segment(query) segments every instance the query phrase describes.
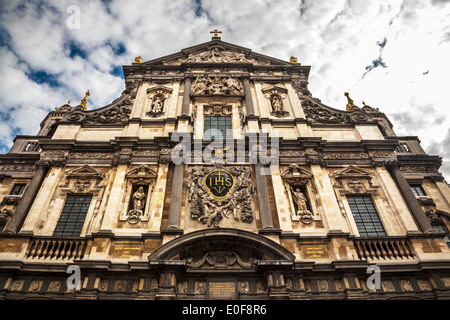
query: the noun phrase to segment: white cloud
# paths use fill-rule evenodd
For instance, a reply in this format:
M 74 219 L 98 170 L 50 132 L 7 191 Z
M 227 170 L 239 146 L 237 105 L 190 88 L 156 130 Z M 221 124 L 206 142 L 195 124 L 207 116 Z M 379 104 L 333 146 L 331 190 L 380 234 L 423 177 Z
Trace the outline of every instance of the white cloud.
M 33 134 L 47 111 L 70 100 L 75 104 L 83 97 L 86 90 L 90 88 L 89 106 L 101 107 L 118 97 L 124 86 L 123 80 L 111 72 L 119 66 L 130 63 L 140 54 L 146 61 L 210 40 L 209 31 L 215 28 L 223 29 L 222 39 L 251 49 L 256 52 L 287 60 L 295 55 L 303 65 L 311 65 L 310 92 L 332 107 L 345 109 L 346 99 L 343 93 L 349 91 L 355 103 L 361 105 L 363 100 L 369 105 L 379 108 L 389 116 L 397 133 L 403 135 L 418 135 L 425 149 L 445 156 L 445 175 L 450 178 L 450 167 L 446 153 L 448 139 L 444 139 L 450 126 L 449 92 L 446 79 L 450 64 L 450 2 L 436 0 L 376 1 L 256 0 L 212 0 L 136 1 L 114 0 L 106 2 L 82 0 L 78 1 L 65 0 L 61 1 L 17 2 L 5 2 L 0 5 L 0 36 L 5 44 L 1 47 L 0 110 L 5 113 L 14 108 L 11 114 L 18 122 L 3 124 L 2 144 L 10 144 L 11 135 L 20 129 L 22 133 Z M 81 12 L 81 30 L 66 28 L 67 6 L 77 4 Z M 58 81 L 59 87 L 37 82 L 26 76 L 36 71 L 44 71 Z M 23 120 L 18 111 L 36 111 Z M 80 56 L 70 56 L 70 48 L 80 50 Z M 123 47 L 127 51 L 116 54 L 117 47 Z M 412 122 L 401 122 L 409 118 Z M 383 48 L 378 44 L 385 41 Z M 378 65 L 382 61 L 385 67 Z

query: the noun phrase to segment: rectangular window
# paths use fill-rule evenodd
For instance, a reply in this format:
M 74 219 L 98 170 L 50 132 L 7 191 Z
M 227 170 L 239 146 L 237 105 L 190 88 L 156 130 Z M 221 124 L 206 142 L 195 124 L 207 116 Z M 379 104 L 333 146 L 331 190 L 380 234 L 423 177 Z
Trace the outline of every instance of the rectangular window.
M 386 234 L 380 219 L 370 196 L 352 196 L 348 195 L 347 198 L 349 205 L 361 237 L 379 237 L 386 236 Z
M 13 188 L 10 193 L 10 195 L 21 195 L 23 192 L 26 186 L 26 184 L 15 184 Z
M 92 195 L 68 195 L 67 199 L 56 227 L 53 236 L 79 236 L 81 233 L 84 224 L 85 218 L 89 208 L 92 199 Z
M 449 232 L 445 225 L 432 225 L 433 230 L 440 233 L 444 233 L 447 235 L 444 238 L 444 239 L 449 247 L 450 247 L 450 243 Z
M 424 192 L 422 187 L 420 186 L 422 185 L 412 185 L 410 186 L 413 193 L 416 197 L 426 196 L 425 192 Z
M 204 116 L 204 140 L 214 140 L 211 138 L 217 139 L 220 137 L 219 132 L 221 135 L 222 139 L 232 139 L 232 127 L 231 116 Z

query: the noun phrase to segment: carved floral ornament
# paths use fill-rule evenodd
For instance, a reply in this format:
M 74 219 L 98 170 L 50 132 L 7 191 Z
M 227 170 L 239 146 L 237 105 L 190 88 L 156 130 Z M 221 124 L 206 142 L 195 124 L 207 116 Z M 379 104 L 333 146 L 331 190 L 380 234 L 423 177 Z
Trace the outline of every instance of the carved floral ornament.
M 210 251 L 203 255 L 203 257 L 196 261 L 191 257 L 186 258 L 186 263 L 189 268 L 203 268 L 226 269 L 232 267 L 252 268 L 256 267 L 258 259 L 254 258 L 250 258 L 248 262 L 243 260 L 238 253 L 231 251 Z
M 343 197 L 347 194 L 367 194 L 378 195 L 378 185 L 373 180 L 373 176 L 371 172 L 355 166 L 351 165 L 343 169 L 337 171 L 333 173 L 332 177 L 335 182 L 334 187 L 339 190 L 340 193 Z

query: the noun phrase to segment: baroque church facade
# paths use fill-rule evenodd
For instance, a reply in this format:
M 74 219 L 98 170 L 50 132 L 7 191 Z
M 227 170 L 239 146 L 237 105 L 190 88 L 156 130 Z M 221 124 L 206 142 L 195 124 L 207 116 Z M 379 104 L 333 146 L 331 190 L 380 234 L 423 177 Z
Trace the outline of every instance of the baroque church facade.
M 441 158 L 424 152 L 417 137 L 398 137 L 385 113 L 364 104 L 358 108 L 347 93 L 348 106 L 333 108 L 325 105 L 308 90 L 309 67 L 292 58 L 289 62 L 254 52 L 246 48 L 222 41 L 216 30 L 211 41 L 184 49 L 177 53 L 145 62 L 139 57 L 130 65 L 124 66 L 125 91 L 109 105 L 92 110 L 88 108 L 89 91 L 78 106 L 63 105 L 48 113 L 36 136 L 17 136 L 10 151 L 0 157 L 0 299 L 242 299 L 394 299 L 399 298 L 450 299 L 450 189 L 439 170 Z

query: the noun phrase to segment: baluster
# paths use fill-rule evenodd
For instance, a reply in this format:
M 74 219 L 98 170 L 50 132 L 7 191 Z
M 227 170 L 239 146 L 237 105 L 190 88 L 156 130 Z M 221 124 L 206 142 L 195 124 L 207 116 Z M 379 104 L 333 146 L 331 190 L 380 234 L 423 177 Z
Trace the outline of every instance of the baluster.
M 358 256 L 361 261 L 364 257 L 364 253 L 359 242 L 355 242 L 355 246 L 357 253 Z
M 79 248 L 80 243 L 79 241 L 75 241 L 73 244 L 73 248 L 71 252 L 71 259 L 75 260 L 77 256 L 78 250 L 78 246 Z
M 51 241 L 45 241 L 46 243 L 45 247 L 42 253 L 42 257 L 44 260 L 48 258 L 47 254 L 52 243 Z
M 368 257 L 369 258 L 374 259 L 374 253 L 370 242 L 364 242 L 364 246 L 366 250 Z
M 70 247 L 70 251 L 68 255 L 68 259 L 72 259 L 74 258 L 76 253 L 76 249 L 78 245 L 78 242 L 76 241 L 71 241 Z
M 383 243 L 385 248 L 386 248 L 386 251 L 388 256 L 391 261 L 393 257 L 393 252 L 390 247 L 390 245 L 388 241 L 384 241 Z
M 29 248 L 27 255 L 27 258 L 33 257 L 36 251 L 37 242 L 34 240 L 32 240 L 30 245 Z
M 63 260 L 65 259 L 66 251 L 66 249 L 67 241 L 62 241 L 61 251 L 60 255 L 60 259 Z
M 409 241 L 404 241 L 404 244 L 407 250 L 409 256 L 410 255 L 414 260 L 415 256 L 414 252 L 411 248 L 408 242 Z
M 372 241 L 372 246 L 374 247 L 375 253 L 378 259 L 381 259 L 382 257 L 382 255 L 379 249 L 377 243 L 378 245 L 378 243 L 374 241 L 373 243 Z
M 54 253 L 53 259 L 57 260 L 59 255 L 61 245 L 61 241 L 58 240 L 56 243 L 56 249 Z
M 408 249 L 409 249 L 405 242 L 406 241 L 399 241 L 399 243 L 401 246 L 404 253 L 405 258 L 408 259 L 410 258 L 410 253 Z
M 382 241 L 378 241 L 377 244 L 378 245 L 382 256 L 384 260 L 386 260 L 388 255 L 387 254 L 383 246 L 383 242 Z
M 77 254 L 77 259 L 82 259 L 84 255 L 85 249 L 86 251 L 87 243 L 85 242 L 81 242 L 81 245 L 79 246 L 79 250 Z
M 399 241 L 393 241 L 393 246 L 397 252 L 397 254 L 399 259 L 403 259 L 404 257 L 402 249 L 400 245 L 399 246 Z
M 36 253 L 36 258 L 40 258 L 44 244 L 45 244 L 45 241 L 39 240 L 39 248 Z

